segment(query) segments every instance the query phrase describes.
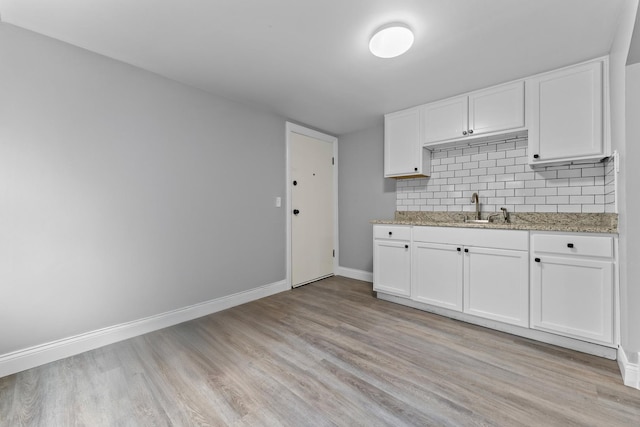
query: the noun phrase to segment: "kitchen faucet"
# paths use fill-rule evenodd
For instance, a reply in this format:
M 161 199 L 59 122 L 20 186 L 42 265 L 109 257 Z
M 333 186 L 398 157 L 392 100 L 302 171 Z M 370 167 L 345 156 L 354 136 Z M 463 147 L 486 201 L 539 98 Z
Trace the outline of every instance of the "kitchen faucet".
M 479 208 L 479 198 L 477 193 L 473 193 L 471 201 L 472 203 L 475 202 L 476 210 L 476 219 L 479 220 L 481 219 L 481 216 Z

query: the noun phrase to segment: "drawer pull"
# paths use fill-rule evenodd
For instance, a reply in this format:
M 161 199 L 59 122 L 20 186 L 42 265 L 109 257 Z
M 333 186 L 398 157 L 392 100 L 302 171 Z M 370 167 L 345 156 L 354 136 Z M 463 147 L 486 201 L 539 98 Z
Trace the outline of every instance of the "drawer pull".
M 392 236 L 392 232 L 391 231 L 387 234 L 390 236 Z
M 405 246 L 405 250 L 406 249 L 410 248 L 408 247 L 410 246 L 405 244 L 404 248 Z
M 539 263 L 540 261 L 541 263 L 541 259 L 539 258 L 535 258 L 534 261 Z
M 469 249 L 465 248 L 464 251 L 466 253 L 470 252 L 469 251 Z
M 574 244 L 572 243 L 568 243 L 567 246 L 569 248 L 574 248 Z
M 459 246 L 457 249 L 458 252 L 461 252 L 461 248 Z

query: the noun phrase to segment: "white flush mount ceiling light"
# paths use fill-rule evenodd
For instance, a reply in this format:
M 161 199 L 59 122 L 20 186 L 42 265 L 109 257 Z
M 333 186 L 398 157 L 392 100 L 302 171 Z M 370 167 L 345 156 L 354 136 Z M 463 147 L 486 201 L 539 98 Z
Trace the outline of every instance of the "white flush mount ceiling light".
M 380 27 L 372 37 L 369 43 L 369 50 L 376 56 L 382 58 L 391 58 L 399 56 L 408 51 L 414 41 L 414 37 L 413 33 L 406 25 L 395 23 Z

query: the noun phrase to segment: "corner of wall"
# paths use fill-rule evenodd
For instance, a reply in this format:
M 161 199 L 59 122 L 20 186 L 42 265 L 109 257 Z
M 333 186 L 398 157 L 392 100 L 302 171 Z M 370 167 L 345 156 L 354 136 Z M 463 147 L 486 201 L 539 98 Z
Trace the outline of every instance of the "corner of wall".
M 635 353 L 630 356 L 629 357 L 623 347 L 619 347 L 617 360 L 622 376 L 624 385 L 640 390 L 640 363 L 637 362 L 640 360 L 640 353 Z
M 339 266 L 336 271 L 336 275 L 338 275 L 353 279 L 358 280 L 369 282 L 373 282 L 373 273 L 371 272 L 356 269 L 345 267 Z

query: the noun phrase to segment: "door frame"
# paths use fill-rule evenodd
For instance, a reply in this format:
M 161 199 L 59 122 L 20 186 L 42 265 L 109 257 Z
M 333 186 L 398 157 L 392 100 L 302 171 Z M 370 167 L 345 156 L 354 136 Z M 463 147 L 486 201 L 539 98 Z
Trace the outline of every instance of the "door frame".
M 334 241 L 335 255 L 333 261 L 333 273 L 335 276 L 339 263 L 339 246 L 338 205 L 338 138 L 288 121 L 286 121 L 286 201 L 285 205 L 286 209 L 286 282 L 289 288 L 292 288 L 292 279 L 291 275 L 292 263 L 292 205 L 291 200 L 292 196 L 291 171 L 291 134 L 295 133 L 324 141 L 332 144 L 334 161 L 333 174 L 334 222 Z

